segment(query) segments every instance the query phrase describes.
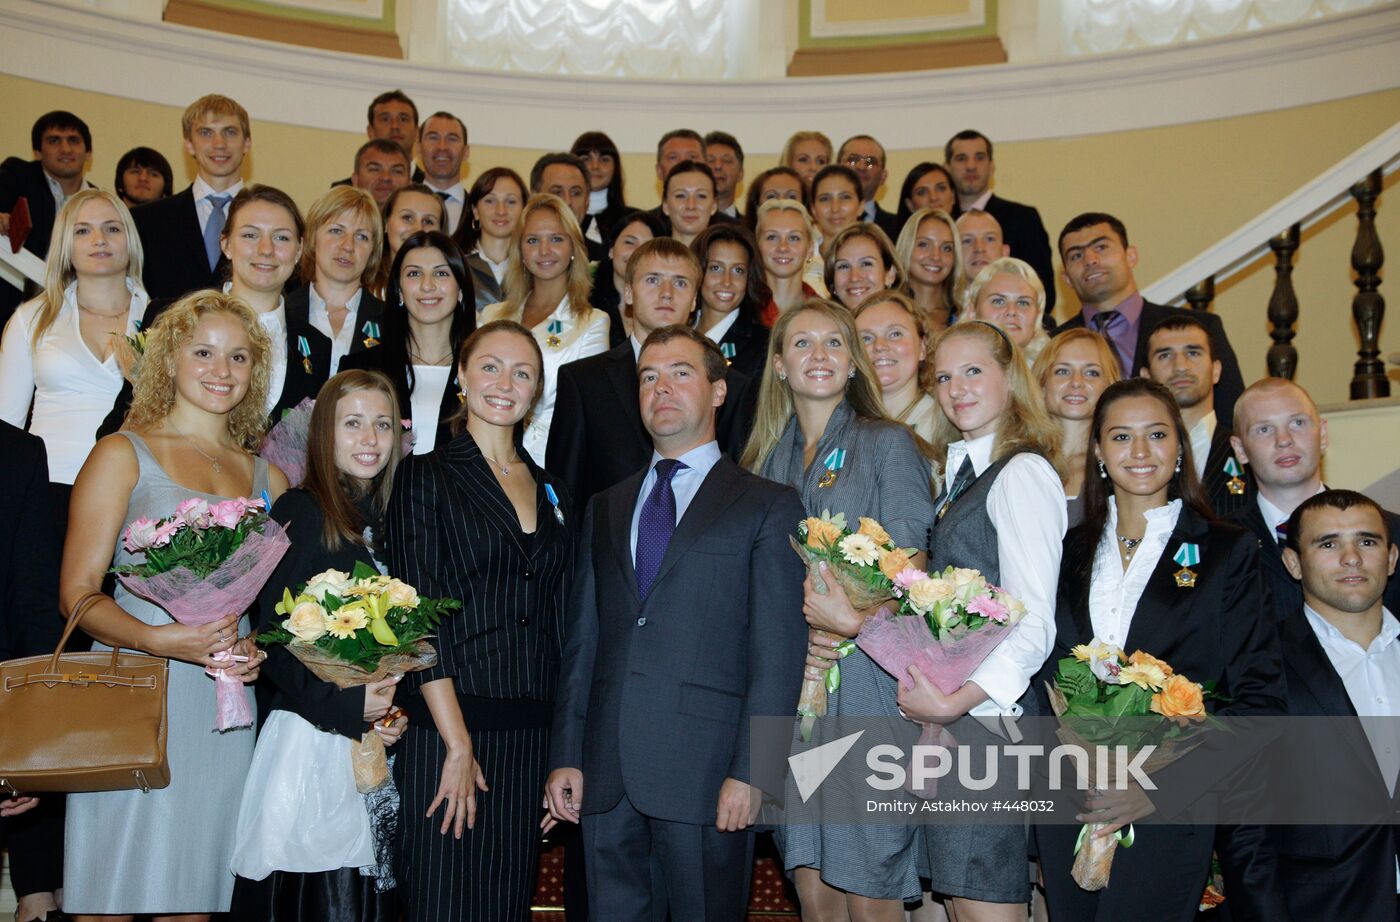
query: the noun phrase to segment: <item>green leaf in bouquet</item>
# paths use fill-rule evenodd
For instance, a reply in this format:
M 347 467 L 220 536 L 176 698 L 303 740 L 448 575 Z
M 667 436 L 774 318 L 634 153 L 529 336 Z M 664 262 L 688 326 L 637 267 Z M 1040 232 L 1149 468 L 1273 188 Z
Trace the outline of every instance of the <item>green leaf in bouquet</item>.
M 1117 687 L 1117 691 L 1109 695 L 1105 705 L 1105 713 L 1112 716 L 1138 716 L 1148 714 L 1151 697 L 1151 693 L 1134 684 L 1129 684 Z
M 352 573 L 352 578 L 356 580 L 377 578 L 380 575 L 378 571 L 369 565 L 362 561 L 357 560 L 354 565 Z

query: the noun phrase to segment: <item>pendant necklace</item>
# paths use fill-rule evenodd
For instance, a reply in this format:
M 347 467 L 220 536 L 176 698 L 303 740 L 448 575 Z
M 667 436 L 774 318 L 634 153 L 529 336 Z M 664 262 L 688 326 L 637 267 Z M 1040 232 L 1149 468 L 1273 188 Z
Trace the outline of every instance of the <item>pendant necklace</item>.
M 218 456 L 212 456 L 205 452 L 188 436 L 183 433 L 169 416 L 167 420 L 173 430 L 202 456 L 211 463 L 212 471 L 217 474 L 222 472 L 222 467 L 218 460 Z
M 510 464 L 519 462 L 519 458 L 517 457 L 506 463 L 499 462 L 483 453 L 482 457 L 489 461 L 493 465 L 498 468 L 502 476 L 509 476 L 510 472 Z
M 1143 539 L 1139 538 L 1131 538 L 1121 535 L 1117 535 L 1118 541 L 1124 546 L 1123 556 L 1125 563 L 1130 562 L 1135 550 L 1140 544 Z

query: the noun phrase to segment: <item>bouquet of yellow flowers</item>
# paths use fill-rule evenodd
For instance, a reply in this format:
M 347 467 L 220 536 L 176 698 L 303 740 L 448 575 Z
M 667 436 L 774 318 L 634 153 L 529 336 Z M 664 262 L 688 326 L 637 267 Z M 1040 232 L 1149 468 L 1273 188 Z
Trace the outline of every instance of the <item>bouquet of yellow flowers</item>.
M 258 643 L 283 645 L 317 677 L 342 689 L 376 682 L 388 677 L 429 668 L 437 662 L 437 652 L 425 640 L 447 612 L 462 607 L 457 599 L 421 599 L 415 588 L 393 577 L 382 575 L 363 563 L 357 563 L 353 575 L 330 569 L 314 576 L 294 594 L 286 587 L 275 611 L 286 619 L 258 635 Z M 363 794 L 373 790 L 387 778 L 387 756 L 379 736 L 371 730 L 352 751 L 357 787 Z
M 854 608 L 861 610 L 873 607 L 896 597 L 895 577 L 911 566 L 911 560 L 916 551 L 897 547 L 879 522 L 862 516 L 855 531 L 849 530 L 843 513 L 832 514 L 824 510 L 822 515 L 807 518 L 798 524 L 796 537 L 790 537 L 794 549 L 807 565 L 817 592 L 823 594 L 829 591 L 818 565 L 827 563 L 827 572 L 842 588 Z M 823 679 L 804 680 L 798 706 L 803 740 L 809 739 L 814 721 L 827 713 L 827 694 L 837 692 L 841 679 L 839 662 L 833 664 Z M 844 639 L 835 649 L 843 657 L 856 648 L 854 641 Z M 834 635 L 818 630 L 818 636 L 835 639 Z
M 1213 723 L 1203 704 L 1211 690 L 1175 672 L 1169 664 L 1139 649 L 1126 657 L 1121 649 L 1096 642 L 1074 647 L 1071 656 L 1060 659 L 1054 682 L 1047 687 L 1052 708 L 1060 723 L 1056 733 L 1062 742 L 1091 752 L 1095 746 L 1126 747 L 1131 760 L 1148 744 L 1156 747 L 1140 767 L 1149 774 L 1170 764 L 1204 741 L 1204 728 Z M 1105 837 L 1093 835 L 1103 824 L 1087 824 L 1080 830 L 1071 877 L 1085 890 L 1096 891 L 1108 885 L 1114 853 L 1119 844 L 1130 848 L 1136 836 L 1132 826 Z M 1091 768 L 1090 785 L 1103 790 L 1121 783 L 1121 779 L 1100 776 Z M 1109 776 L 1115 775 L 1114 765 L 1109 764 Z

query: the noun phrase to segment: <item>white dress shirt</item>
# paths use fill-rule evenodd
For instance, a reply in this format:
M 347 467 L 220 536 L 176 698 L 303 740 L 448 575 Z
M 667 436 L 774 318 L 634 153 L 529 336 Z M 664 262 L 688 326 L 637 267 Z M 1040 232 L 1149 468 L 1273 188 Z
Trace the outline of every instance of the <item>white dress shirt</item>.
M 444 232 L 450 235 L 456 231 L 461 221 L 465 207 L 467 193 L 464 184 L 459 180 L 452 186 L 445 188 L 439 188 L 433 184 L 431 180 L 425 179 L 425 183 L 440 197 L 444 197 L 444 203 L 448 220 L 448 229 Z
M 993 192 L 989 188 L 983 192 L 981 196 L 968 206 L 960 210 L 964 213 L 973 210 L 978 210 L 985 211 Z
M 604 229 L 600 226 L 602 222 L 597 216 L 608 207 L 608 188 L 590 191 L 586 215 L 594 219 L 586 223 L 585 238 L 600 244 L 604 242 L 602 237 Z
M 683 454 L 677 459 L 684 465 L 673 474 L 671 483 L 676 505 L 676 523 L 680 522 L 703 482 L 722 455 L 716 441 L 710 441 Z M 630 527 L 630 547 L 634 564 L 635 560 L 641 510 L 657 481 L 656 464 L 664 457 L 654 450 L 650 463 L 650 467 L 643 481 L 635 504 Z
M 1198 478 L 1204 477 L 1206 464 L 1217 423 L 1216 413 L 1213 409 L 1192 426 L 1188 434 L 1195 468 Z
M 1279 525 L 1287 522 L 1292 514 L 1283 511 L 1266 498 L 1262 490 L 1257 492 L 1257 503 L 1264 523 L 1277 534 L 1277 529 Z M 1326 486 L 1320 483 L 1316 493 L 1325 492 Z
M 704 335 L 714 343 L 719 344 L 723 338 L 732 327 L 738 318 L 739 312 L 737 308 L 725 315 L 710 329 L 704 332 Z
M 55 204 L 55 214 L 60 210 L 70 196 L 65 192 L 58 180 L 46 172 L 42 170 Z M 80 183 L 80 189 L 97 188 L 90 182 L 85 180 Z
M 96 430 L 111 410 L 123 383 L 123 375 L 114 353 L 99 361 L 82 338 L 75 280 L 66 287 L 61 309 L 35 349 L 31 347 L 32 333 L 42 301 L 38 297 L 19 306 L 5 327 L 0 344 L 0 418 L 21 429 L 29 418 L 29 431 L 45 441 L 50 482 L 72 484 L 95 443 Z M 149 302 L 146 292 L 129 277 L 126 285 L 131 295 L 125 334 L 135 334 Z
M 197 176 L 192 186 L 192 193 L 195 199 L 195 203 L 201 234 L 205 231 L 213 211 L 213 203 L 209 200 L 209 196 L 216 195 L 227 195 L 230 199 L 222 206 L 226 218 L 233 198 L 243 189 L 244 183 L 241 179 L 228 188 L 220 192 L 214 189 L 201 177 Z
M 331 343 L 330 374 L 337 373 L 340 362 L 352 347 L 356 333 L 357 313 L 365 289 L 361 288 L 347 301 L 347 314 L 343 320 L 339 333 L 333 333 L 326 302 L 316 290 L 313 282 L 308 285 L 309 305 L 309 321 L 313 327 L 327 336 Z
M 1006 464 L 987 495 L 986 510 L 997 532 L 1000 585 L 1026 606 L 1026 615 L 969 677 L 990 697 L 968 713 L 976 717 L 1019 716 L 1021 709 L 1017 702 L 1052 650 L 1055 636 L 1055 602 L 1067 517 L 1063 486 L 1051 463 L 1038 455 L 1023 452 Z M 971 458 L 974 472 L 979 476 L 990 466 L 995 433 L 975 439 L 950 443 L 945 467 L 950 483 L 965 458 Z
M 543 466 L 556 395 L 558 370 L 561 365 L 607 351 L 609 341 L 609 317 L 601 311 L 590 307 L 582 317 L 576 316 L 570 306 L 570 299 L 566 294 L 553 312 L 531 330 L 539 345 L 544 359 L 544 390 L 523 437 L 523 446 L 539 466 Z M 520 321 L 523 310 L 511 312 L 506 311 L 506 301 L 484 308 L 480 324 L 499 319 Z M 550 326 L 557 323 L 557 332 L 550 332 Z
M 1116 498 L 1111 495 L 1108 499 L 1108 514 L 1094 559 L 1089 596 L 1090 619 L 1096 640 L 1121 648 L 1126 641 L 1135 610 L 1147 583 L 1167 546 L 1180 514 L 1182 501 L 1175 498 L 1163 506 L 1145 512 L 1146 527 L 1143 539 L 1135 550 L 1126 571 L 1121 562 L 1124 548 L 1117 536 L 1117 521 Z
M 453 370 L 451 365 L 434 366 L 414 364 L 413 368 L 414 384 L 410 399 L 410 408 L 414 440 L 413 455 L 427 454 L 434 449 L 443 397 Z
M 288 359 L 285 299 L 279 295 L 279 303 L 273 311 L 258 313 L 259 323 L 271 341 L 269 372 L 269 386 L 266 404 L 266 411 L 269 415 L 279 402 L 285 383 Z M 222 289 L 225 294 L 231 293 L 232 282 L 225 282 Z

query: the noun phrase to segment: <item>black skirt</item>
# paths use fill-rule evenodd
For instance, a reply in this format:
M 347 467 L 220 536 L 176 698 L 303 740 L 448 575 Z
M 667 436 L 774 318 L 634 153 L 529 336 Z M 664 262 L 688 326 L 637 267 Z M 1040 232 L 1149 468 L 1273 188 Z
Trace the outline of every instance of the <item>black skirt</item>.
M 229 922 L 395 922 L 400 917 L 396 890 L 377 892 L 374 878 L 364 876 L 355 868 L 343 868 L 332 871 L 310 873 L 274 872 L 261 881 L 236 877 Z

